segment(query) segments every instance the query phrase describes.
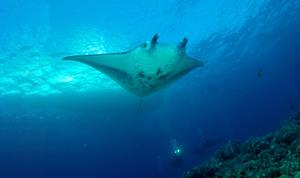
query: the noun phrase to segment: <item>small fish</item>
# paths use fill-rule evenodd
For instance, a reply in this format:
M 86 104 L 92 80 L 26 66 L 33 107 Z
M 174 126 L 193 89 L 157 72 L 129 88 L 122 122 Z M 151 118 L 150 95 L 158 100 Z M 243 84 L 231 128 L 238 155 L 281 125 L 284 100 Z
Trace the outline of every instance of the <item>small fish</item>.
M 262 68 L 259 68 L 257 74 L 258 77 L 261 78 L 263 74 L 263 72 L 264 72 Z

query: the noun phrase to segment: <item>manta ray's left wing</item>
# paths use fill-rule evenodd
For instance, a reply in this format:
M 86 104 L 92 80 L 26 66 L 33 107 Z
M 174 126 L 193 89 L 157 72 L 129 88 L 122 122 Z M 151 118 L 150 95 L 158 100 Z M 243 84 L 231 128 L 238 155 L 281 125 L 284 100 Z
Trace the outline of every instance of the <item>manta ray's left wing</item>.
M 130 55 L 128 54 L 131 52 L 126 52 L 122 53 L 112 53 L 106 54 L 90 55 L 86 55 L 68 56 L 62 59 L 65 60 L 71 60 L 80 62 L 88 65 L 104 73 L 109 76 L 117 82 L 121 84 L 123 80 L 128 79 L 129 76 L 128 71 L 130 71 L 130 61 L 132 60 Z

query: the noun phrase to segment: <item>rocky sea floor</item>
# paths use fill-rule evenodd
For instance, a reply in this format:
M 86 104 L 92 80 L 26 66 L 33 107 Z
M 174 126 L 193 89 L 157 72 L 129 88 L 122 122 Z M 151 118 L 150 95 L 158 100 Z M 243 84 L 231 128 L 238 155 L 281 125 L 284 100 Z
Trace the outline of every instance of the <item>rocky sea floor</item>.
M 277 177 L 284 178 L 300 178 L 300 111 L 298 111 L 287 121 L 283 125 L 280 129 L 275 132 L 259 138 L 251 138 L 244 143 L 229 143 L 225 145 L 220 149 L 208 160 L 202 164 L 185 173 L 182 178 L 226 178 L 228 177 L 233 178 L 249 178 L 247 177 L 256 178 L 273 178 Z

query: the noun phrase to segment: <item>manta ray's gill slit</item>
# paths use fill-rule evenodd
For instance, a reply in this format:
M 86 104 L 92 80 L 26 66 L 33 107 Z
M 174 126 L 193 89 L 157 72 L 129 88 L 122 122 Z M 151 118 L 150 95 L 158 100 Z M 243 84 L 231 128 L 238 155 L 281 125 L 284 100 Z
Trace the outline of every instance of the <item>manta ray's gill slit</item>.
M 156 74 L 156 75 L 160 75 L 162 72 L 161 68 L 158 68 Z
M 146 77 L 143 71 L 141 71 L 138 73 L 138 77 L 143 78 L 145 78 Z
M 170 76 L 171 76 L 172 73 L 170 72 L 159 76 L 158 79 L 159 80 L 165 80 Z

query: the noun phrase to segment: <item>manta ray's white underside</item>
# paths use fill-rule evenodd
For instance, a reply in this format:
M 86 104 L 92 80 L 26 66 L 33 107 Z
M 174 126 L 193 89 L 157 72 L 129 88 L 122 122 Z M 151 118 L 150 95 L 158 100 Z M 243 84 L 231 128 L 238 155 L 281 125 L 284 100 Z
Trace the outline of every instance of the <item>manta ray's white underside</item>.
M 188 57 L 185 52 L 185 47 L 187 40 L 185 40 L 178 45 L 173 45 L 158 43 L 157 41 L 158 37 L 156 34 L 151 41 L 144 43 L 136 48 L 127 52 L 121 53 L 116 53 L 93 55 L 87 55 L 69 56 L 62 59 L 67 60 L 72 60 L 84 63 L 91 66 L 112 78 L 115 81 L 128 91 L 139 96 L 143 96 L 148 95 L 160 89 L 174 81 L 195 68 L 204 65 L 201 61 Z

